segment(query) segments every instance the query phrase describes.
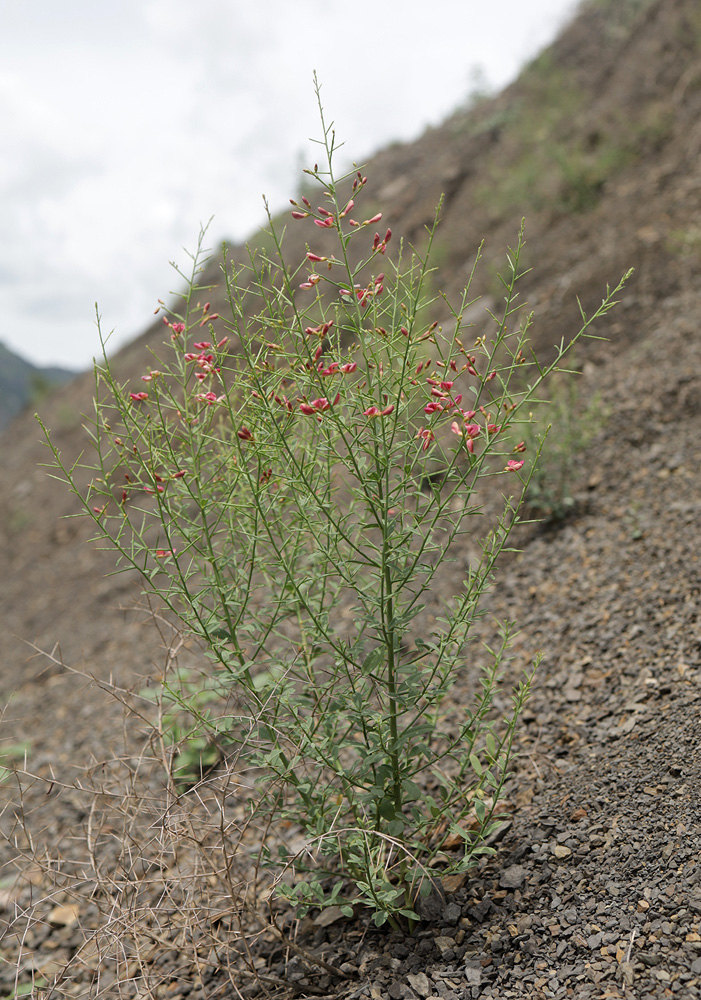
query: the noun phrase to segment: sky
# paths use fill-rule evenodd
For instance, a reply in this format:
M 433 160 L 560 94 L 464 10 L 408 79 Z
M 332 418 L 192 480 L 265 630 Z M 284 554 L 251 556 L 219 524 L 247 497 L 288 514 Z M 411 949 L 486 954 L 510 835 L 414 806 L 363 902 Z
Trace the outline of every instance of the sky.
M 95 303 L 112 350 L 137 335 L 151 322 L 157 301 L 180 286 L 169 262 L 184 264 L 202 225 L 212 218 L 209 246 L 246 239 L 264 223 L 262 194 L 277 211 L 297 192 L 302 168 L 319 157 L 309 140 L 321 134 L 312 78 L 317 71 L 327 118 L 333 120 L 347 160 L 360 162 L 393 140 L 410 140 L 443 120 L 477 90 L 499 91 L 551 40 L 575 12 L 579 0 L 382 0 L 353 4 L 330 0 L 13 0 L 0 0 L 0 342 L 33 363 L 85 369 L 99 351 Z

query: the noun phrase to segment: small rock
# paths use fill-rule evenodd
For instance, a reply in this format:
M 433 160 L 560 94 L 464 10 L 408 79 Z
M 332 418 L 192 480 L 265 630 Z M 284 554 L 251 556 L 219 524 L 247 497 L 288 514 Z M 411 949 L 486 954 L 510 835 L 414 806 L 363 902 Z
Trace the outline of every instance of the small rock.
M 63 926 L 68 927 L 74 925 L 78 920 L 80 907 L 79 904 L 56 905 L 48 915 L 48 919 L 49 923 L 55 926 Z
M 492 903 L 489 896 L 485 895 L 479 903 L 474 906 L 470 907 L 469 912 L 470 916 L 476 921 L 481 923 L 485 918 L 492 907 Z
M 447 893 L 453 893 L 458 891 L 465 883 L 467 876 L 465 873 L 457 873 L 459 874 L 446 875 L 441 880 L 443 890 Z
M 340 906 L 334 905 L 322 909 L 318 916 L 313 921 L 316 926 L 323 927 L 329 926 L 338 921 L 347 919 L 343 913 Z
M 418 895 L 415 904 L 416 909 L 422 920 L 429 922 L 437 922 L 441 920 L 446 907 L 446 900 L 445 893 L 441 884 L 438 880 L 431 881 L 431 891 L 427 896 Z
M 420 972 L 416 974 L 407 974 L 407 981 L 419 997 L 425 998 L 430 996 L 432 989 L 426 973 Z
M 455 940 L 452 938 L 444 936 L 440 936 L 435 938 L 435 944 L 444 959 L 448 953 L 453 953 L 456 946 Z
M 472 986 L 477 986 L 481 985 L 482 978 L 482 974 L 480 969 L 469 967 L 467 967 L 464 973 L 467 983 Z
M 512 865 L 501 873 L 499 881 L 499 887 L 509 889 L 520 888 L 525 881 L 527 874 L 526 869 L 519 865 Z
M 398 980 L 395 981 L 389 986 L 388 991 L 391 1000 L 416 1000 L 416 995 L 408 985 Z
M 552 854 L 557 858 L 561 860 L 568 858 L 572 855 L 572 850 L 568 847 L 560 844 L 556 844 L 552 849 Z
M 634 967 L 632 962 L 624 962 L 620 964 L 620 969 L 623 975 L 624 981 L 628 986 L 632 986 L 634 981 Z

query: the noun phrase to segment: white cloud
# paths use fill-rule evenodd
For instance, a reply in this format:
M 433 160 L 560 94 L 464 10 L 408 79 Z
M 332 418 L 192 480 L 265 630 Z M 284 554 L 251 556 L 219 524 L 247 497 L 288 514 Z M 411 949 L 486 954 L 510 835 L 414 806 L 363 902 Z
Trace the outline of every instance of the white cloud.
M 107 325 L 117 327 L 116 343 L 136 334 L 150 319 L 155 300 L 173 285 L 168 261 L 196 241 L 200 223 L 215 215 L 212 237 L 242 238 L 262 220 L 262 192 L 268 193 L 274 207 L 296 190 L 298 158 L 314 159 L 307 139 L 320 131 L 310 77 L 318 70 L 326 109 L 336 121 L 350 159 L 361 159 L 388 140 L 411 138 L 446 116 L 467 94 L 475 67 L 480 65 L 490 83 L 501 86 L 575 6 L 574 0 L 506 0 L 490 6 L 476 0 L 392 0 L 354 7 L 336 2 L 264 0 L 254 4 L 233 0 L 126 0 L 97 5 L 93 0 L 34 0 L 3 7 L 0 41 L 0 227 L 0 339 L 33 360 L 85 366 L 99 347 L 94 328 L 93 300 L 98 299 Z

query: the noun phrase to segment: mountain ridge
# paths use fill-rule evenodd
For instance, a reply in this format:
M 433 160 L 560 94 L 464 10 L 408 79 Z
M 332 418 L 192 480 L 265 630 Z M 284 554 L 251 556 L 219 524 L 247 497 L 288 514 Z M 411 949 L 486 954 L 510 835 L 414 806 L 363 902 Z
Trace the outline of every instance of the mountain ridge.
M 73 379 L 77 372 L 57 366 L 38 366 L 28 361 L 0 342 L 0 433 L 7 428 L 13 419 L 23 410 L 47 395 L 52 389 Z

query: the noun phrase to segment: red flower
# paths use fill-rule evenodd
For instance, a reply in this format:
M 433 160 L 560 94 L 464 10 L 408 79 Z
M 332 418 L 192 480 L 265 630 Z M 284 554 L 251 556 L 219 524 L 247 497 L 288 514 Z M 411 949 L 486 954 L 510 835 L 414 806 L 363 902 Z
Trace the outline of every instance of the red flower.
M 427 450 L 431 442 L 435 436 L 432 430 L 428 428 L 423 428 L 418 431 L 416 437 L 423 439 L 422 450 L 425 451 Z

